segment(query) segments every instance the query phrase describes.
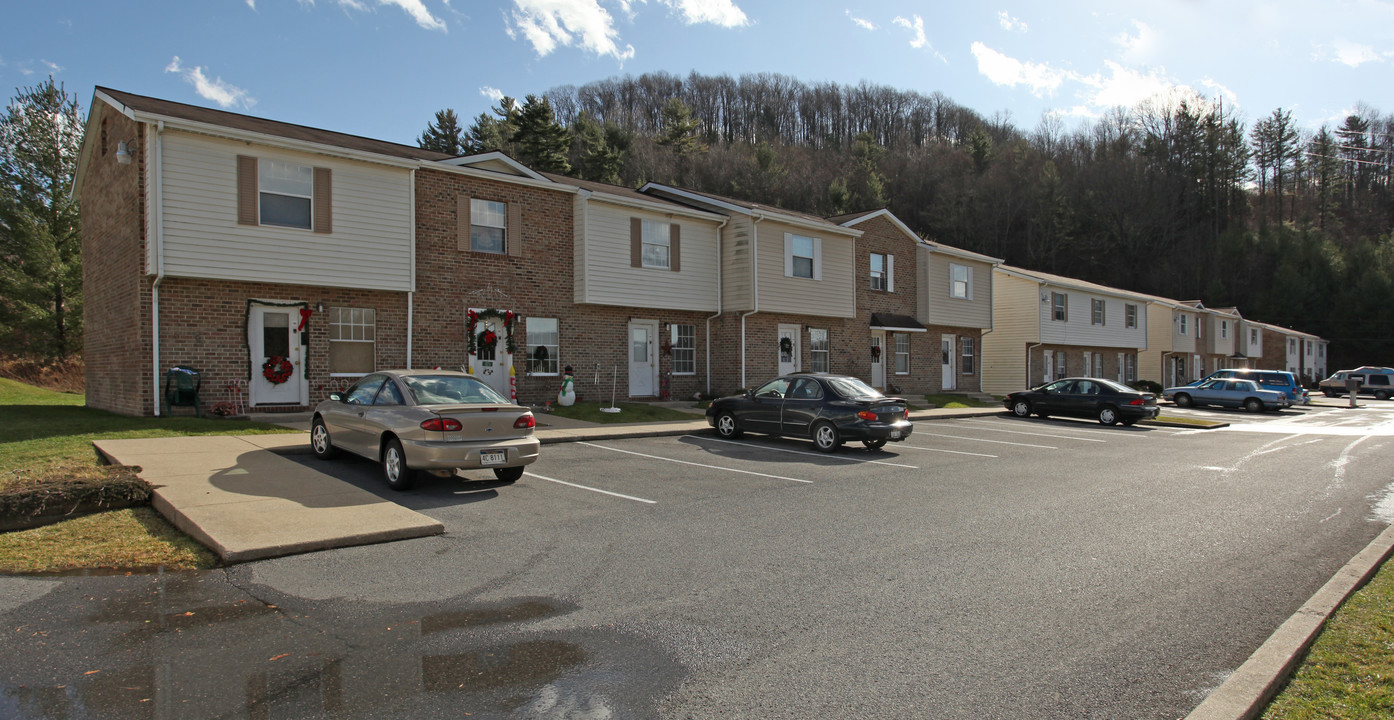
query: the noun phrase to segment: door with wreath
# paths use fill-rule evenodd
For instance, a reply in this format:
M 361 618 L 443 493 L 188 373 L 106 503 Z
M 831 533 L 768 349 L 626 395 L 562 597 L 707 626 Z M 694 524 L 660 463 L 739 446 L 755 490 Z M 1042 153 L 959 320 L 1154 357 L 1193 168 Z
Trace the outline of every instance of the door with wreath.
M 308 315 L 308 303 L 301 302 L 250 301 L 248 307 L 247 329 L 251 377 L 249 381 L 249 402 L 250 406 L 281 405 L 305 405 L 308 401 L 308 386 L 304 371 L 303 321 Z
M 801 349 L 799 339 L 800 325 L 780 324 L 778 328 L 778 375 L 785 375 L 799 371 L 801 367 Z
M 466 313 L 469 364 L 468 372 L 497 391 L 505 398 L 513 398 L 510 371 L 513 366 L 513 353 L 515 349 L 512 333 L 516 316 L 511 311 L 493 308 L 469 308 Z

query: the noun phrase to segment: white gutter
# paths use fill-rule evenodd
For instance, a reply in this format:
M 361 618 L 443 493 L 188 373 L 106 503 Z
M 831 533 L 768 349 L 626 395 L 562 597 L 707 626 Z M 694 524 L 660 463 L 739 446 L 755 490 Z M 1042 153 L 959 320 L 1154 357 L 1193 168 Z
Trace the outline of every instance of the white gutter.
M 410 266 L 409 289 L 407 293 L 406 358 L 406 368 L 410 370 L 413 366 L 413 344 L 414 294 L 416 286 L 416 232 L 415 217 L 416 200 L 415 196 L 416 178 L 416 168 L 410 170 L 409 191 L 409 206 L 411 210 L 409 218 L 410 236 L 413 240 L 410 244 Z
M 706 318 L 706 332 L 705 336 L 706 354 L 705 366 L 706 370 L 706 389 L 710 395 L 712 390 L 711 375 L 711 321 L 723 314 L 722 279 L 724 275 L 724 269 L 722 265 L 722 250 L 724 229 L 729 222 L 729 217 L 723 217 L 721 224 L 717 227 L 716 242 L 717 255 L 716 272 L 716 303 L 717 313 Z
M 741 315 L 741 388 L 747 387 L 746 359 L 746 318 L 759 312 L 758 259 L 758 223 L 766 218 L 763 213 L 751 213 L 752 222 L 752 275 L 753 309 Z
M 152 357 L 154 381 L 153 404 L 153 415 L 158 418 L 161 414 L 162 381 L 160 342 L 160 288 L 164 279 L 163 236 L 164 218 L 163 209 L 162 158 L 162 135 L 164 128 L 164 120 L 158 120 L 156 126 L 153 147 L 153 179 L 151 191 L 154 197 L 155 220 L 153 224 L 154 240 L 154 261 L 156 277 L 152 285 Z

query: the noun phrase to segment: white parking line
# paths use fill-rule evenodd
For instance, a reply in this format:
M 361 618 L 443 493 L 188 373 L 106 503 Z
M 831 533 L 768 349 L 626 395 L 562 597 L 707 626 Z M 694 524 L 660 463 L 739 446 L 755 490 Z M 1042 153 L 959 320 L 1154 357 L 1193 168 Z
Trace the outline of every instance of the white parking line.
M 756 444 L 739 442 L 703 436 L 686 435 L 682 437 L 714 442 L 718 442 L 749 447 L 753 447 L 787 453 L 805 455 L 814 457 L 858 463 L 868 463 L 913 469 L 919 469 L 918 466 L 914 466 L 875 460 L 865 460 L 834 454 L 814 453 Z
M 997 432 L 1067 439 L 1089 442 L 1108 442 L 1105 440 L 1088 438 L 1070 435 L 1065 435 L 993 428 L 983 427 L 989 423 L 974 422 L 970 425 L 965 425 L 959 424 L 958 427 L 971 427 L 978 430 Z M 1098 432 L 1096 431 L 1076 431 L 1079 432 Z
M 539 475 L 531 472 L 525 472 L 526 475 L 547 481 L 572 487 L 639 502 L 649 504 L 656 504 L 657 501 L 640 498 L 573 483 Z
M 587 442 L 579 442 L 578 444 L 653 459 L 736 473 L 747 474 L 808 484 L 812 485 L 813 481 L 769 474 L 723 467 L 668 458 L 609 447 Z
M 905 449 L 952 454 L 966 455 L 978 457 L 993 458 L 998 458 L 999 456 L 989 454 L 949 450 L 945 449 L 925 447 L 903 444 L 899 447 Z
M 1003 444 L 1035 448 L 1048 449 L 1058 449 L 1058 447 L 1015 442 L 958 436 L 924 432 L 921 431 L 913 433 L 915 437 L 927 436 L 932 437 L 946 438 L 999 444 Z

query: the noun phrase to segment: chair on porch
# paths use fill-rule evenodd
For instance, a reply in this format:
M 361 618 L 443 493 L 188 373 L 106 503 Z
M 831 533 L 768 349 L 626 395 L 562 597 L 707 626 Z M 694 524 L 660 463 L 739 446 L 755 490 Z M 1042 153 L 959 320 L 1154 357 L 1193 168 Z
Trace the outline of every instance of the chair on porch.
M 167 370 L 163 398 L 163 413 L 168 416 L 171 407 L 184 407 L 193 406 L 197 417 L 203 418 L 199 395 L 201 384 L 201 373 L 196 369 L 185 366 L 175 366 Z

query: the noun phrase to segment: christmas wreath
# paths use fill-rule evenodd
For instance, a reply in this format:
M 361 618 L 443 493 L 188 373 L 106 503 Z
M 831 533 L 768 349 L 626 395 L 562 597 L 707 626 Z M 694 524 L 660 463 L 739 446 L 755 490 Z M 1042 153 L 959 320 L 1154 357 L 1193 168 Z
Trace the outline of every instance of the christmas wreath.
M 786 355 L 792 355 L 793 351 L 793 344 L 791 339 L 787 337 L 781 337 L 779 343 L 780 352 Z
M 497 318 L 503 321 L 505 333 L 504 337 L 506 350 L 510 354 L 516 353 L 516 348 L 513 329 L 517 317 L 513 312 L 494 309 L 486 309 L 479 311 L 471 310 L 467 311 L 468 327 L 468 353 L 472 355 L 478 354 L 481 349 L 492 349 L 498 343 L 498 337 L 496 333 L 487 330 L 482 336 L 477 335 L 477 325 L 481 318 Z
M 549 349 L 543 345 L 538 345 L 533 352 L 532 361 L 532 370 L 535 372 L 540 372 L 545 368 L 550 357 Z
M 871 345 L 871 357 L 873 361 L 879 361 L 881 354 L 881 347 L 878 345 Z
M 292 363 L 287 358 L 280 356 L 272 356 L 262 365 L 263 373 L 263 377 L 272 383 L 278 385 L 287 381 L 293 373 L 294 368 Z

